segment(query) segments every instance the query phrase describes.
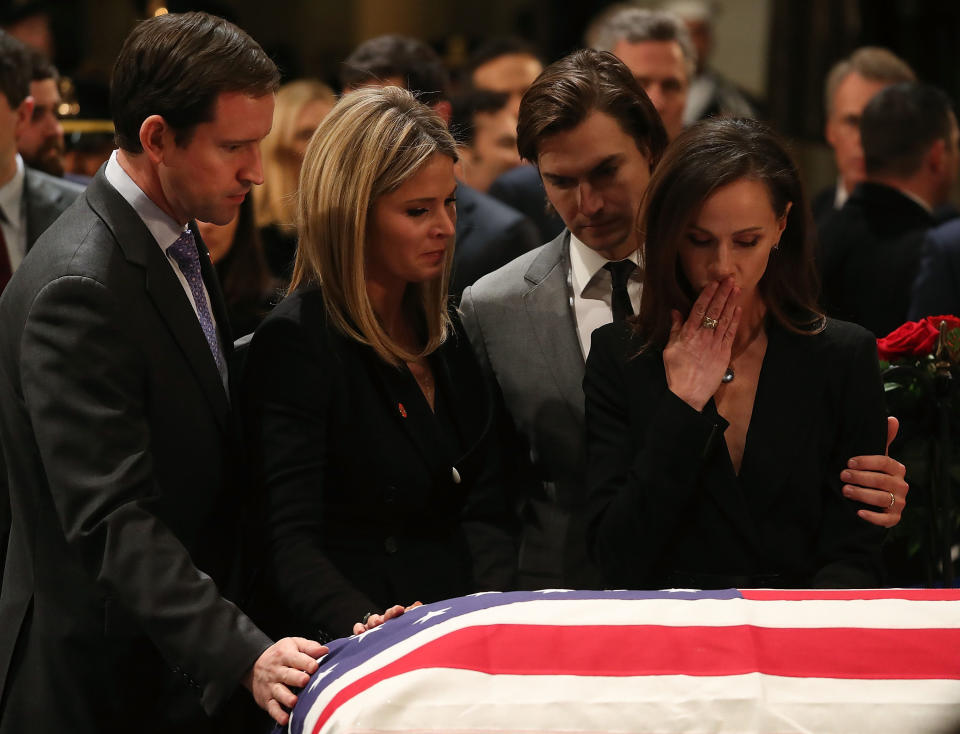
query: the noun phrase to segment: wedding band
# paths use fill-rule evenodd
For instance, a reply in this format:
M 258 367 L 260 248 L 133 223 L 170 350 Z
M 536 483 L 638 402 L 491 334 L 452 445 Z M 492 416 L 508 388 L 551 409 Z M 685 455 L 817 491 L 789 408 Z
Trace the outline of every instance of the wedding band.
M 888 510 L 893 508 L 895 504 L 896 498 L 895 494 L 892 492 L 888 492 L 890 495 L 890 503 L 887 508 Z
M 708 316 L 704 316 L 701 325 L 704 328 L 712 330 L 717 328 L 718 324 L 718 320 L 712 318 Z

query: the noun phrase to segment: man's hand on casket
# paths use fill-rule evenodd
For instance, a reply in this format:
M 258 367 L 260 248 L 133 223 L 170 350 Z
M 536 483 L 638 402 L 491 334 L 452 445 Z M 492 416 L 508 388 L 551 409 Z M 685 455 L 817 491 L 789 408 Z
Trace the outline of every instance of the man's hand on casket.
M 318 669 L 317 659 L 329 652 L 326 647 L 315 641 L 298 637 L 282 638 L 265 650 L 244 677 L 242 682 L 251 692 L 257 704 L 266 711 L 281 726 L 287 723 L 289 715 L 283 707 L 290 709 L 297 703 L 297 697 L 289 688 L 303 688 L 309 680 L 310 675 Z

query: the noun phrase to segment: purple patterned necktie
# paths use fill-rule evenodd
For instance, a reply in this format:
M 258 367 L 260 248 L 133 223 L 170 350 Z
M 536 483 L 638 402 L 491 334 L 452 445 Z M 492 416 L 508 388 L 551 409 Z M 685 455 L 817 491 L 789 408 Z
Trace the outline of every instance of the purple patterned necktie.
M 213 355 L 218 370 L 223 372 L 223 360 L 221 354 L 216 327 L 208 307 L 201 272 L 198 250 L 192 232 L 186 228 L 173 244 L 168 248 L 167 252 L 177 263 L 188 283 L 195 302 L 200 325 Z

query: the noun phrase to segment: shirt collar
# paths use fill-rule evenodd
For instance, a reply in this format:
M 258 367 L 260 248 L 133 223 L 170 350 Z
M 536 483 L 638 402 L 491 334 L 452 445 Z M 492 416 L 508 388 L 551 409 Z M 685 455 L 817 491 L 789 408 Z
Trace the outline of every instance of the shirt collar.
M 571 263 L 572 285 L 576 294 L 582 296 L 585 290 L 591 285 L 597 274 L 610 261 L 597 252 L 593 250 L 581 241 L 571 232 L 570 237 L 570 257 Z M 638 267 L 635 273 L 639 273 L 639 252 L 635 249 L 626 259 L 632 260 Z
M 24 180 L 25 176 L 23 159 L 17 153 L 16 158 L 16 173 L 4 186 L 0 187 L 0 209 L 8 225 L 17 231 L 21 226 L 21 206 L 23 198 Z
M 133 208 L 140 217 L 159 245 L 164 251 L 175 242 L 185 228 L 177 223 L 146 195 L 123 168 L 117 157 L 117 151 L 114 149 L 106 166 L 105 175 L 108 181 Z
M 842 176 L 838 176 L 835 190 L 834 205 L 834 209 L 838 209 L 842 208 L 849 196 L 849 193 L 844 184 Z

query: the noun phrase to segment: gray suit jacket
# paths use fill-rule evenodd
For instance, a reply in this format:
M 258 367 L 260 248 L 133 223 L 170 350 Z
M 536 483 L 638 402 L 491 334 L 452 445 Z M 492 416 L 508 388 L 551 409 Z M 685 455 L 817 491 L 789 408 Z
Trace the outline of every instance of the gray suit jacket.
M 83 186 L 61 178 L 57 178 L 28 167 L 25 168 L 24 199 L 26 208 L 27 240 L 27 252 L 31 249 L 37 239 L 84 190 Z
M 600 576 L 588 558 L 585 536 L 585 463 L 583 374 L 584 361 L 576 329 L 569 278 L 569 232 L 565 229 L 556 239 L 520 257 L 465 290 L 461 304 L 463 322 L 483 368 L 498 383 L 515 428 L 523 468 L 529 473 L 528 492 L 522 503 L 524 529 L 520 561 L 521 585 L 528 587 L 565 586 L 575 588 L 598 587 Z
M 163 254 L 141 219 L 105 178 L 102 168 L 84 193 L 38 241 L 0 297 L 0 437 L 7 457 L 12 521 L 0 601 L 0 734 L 17 731 L 115 732 L 134 728 L 193 732 L 206 728 L 206 716 L 231 696 L 243 674 L 270 642 L 225 596 L 237 588 L 237 514 L 243 477 L 239 436 L 221 379 L 194 311 Z M 229 325 L 213 267 L 201 246 L 201 268 L 229 358 Z M 57 691 L 58 704 L 53 707 L 36 691 Z
M 60 215 L 74 200 L 83 191 L 84 187 L 30 168 L 25 168 L 24 189 L 24 198 L 26 213 L 26 251 L 30 250 L 37 239 Z M 0 450 L 0 570 L 4 567 L 10 523 L 10 511 L 5 464 L 2 450 Z M 0 577 L 0 588 L 2 588 L 2 577 Z

